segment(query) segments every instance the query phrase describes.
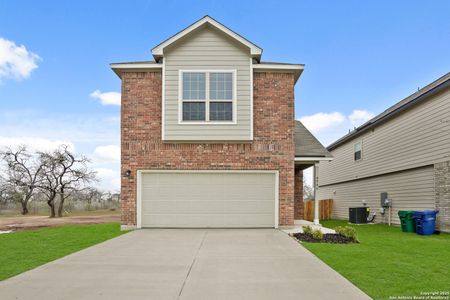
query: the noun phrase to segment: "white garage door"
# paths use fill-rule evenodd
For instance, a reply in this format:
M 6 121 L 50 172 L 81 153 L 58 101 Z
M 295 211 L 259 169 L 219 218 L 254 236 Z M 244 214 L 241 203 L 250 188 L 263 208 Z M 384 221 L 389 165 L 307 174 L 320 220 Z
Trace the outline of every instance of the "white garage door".
M 259 173 L 249 172 L 144 172 L 140 175 L 141 189 L 138 204 L 140 200 L 141 217 L 139 221 L 142 227 L 275 227 L 276 209 L 276 174 L 272 172 Z

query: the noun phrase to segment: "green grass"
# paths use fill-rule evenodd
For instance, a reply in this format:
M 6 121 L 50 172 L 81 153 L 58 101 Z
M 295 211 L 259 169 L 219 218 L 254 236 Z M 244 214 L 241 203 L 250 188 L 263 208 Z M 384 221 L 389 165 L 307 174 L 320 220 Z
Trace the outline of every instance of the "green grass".
M 413 233 L 402 233 L 399 227 L 393 227 L 378 225 L 352 225 L 357 231 L 360 244 L 346 244 L 348 245 L 303 243 L 304 246 L 326 263 L 349 280 L 374 299 L 387 299 L 391 296 L 420 296 L 420 292 L 429 292 L 450 291 L 450 234 L 445 234 L 426 236 L 420 236 Z M 348 225 L 346 221 L 330 220 L 332 221 L 323 221 L 323 226 L 330 228 Z
M 14 233 L 0 235 L 0 281 L 13 276 L 64 256 L 120 235 L 122 234 L 119 224 L 115 223 L 109 224 L 81 225 L 66 225 L 59 227 L 47 228 L 36 230 L 21 231 Z

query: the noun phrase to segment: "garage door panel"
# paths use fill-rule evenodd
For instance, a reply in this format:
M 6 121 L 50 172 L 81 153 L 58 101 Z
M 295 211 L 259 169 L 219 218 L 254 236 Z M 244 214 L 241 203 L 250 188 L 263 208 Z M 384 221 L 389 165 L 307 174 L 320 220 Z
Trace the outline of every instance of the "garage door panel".
M 172 214 L 147 214 L 143 216 L 150 221 L 146 222 L 146 227 L 216 227 L 220 228 L 225 227 L 261 227 L 261 224 L 269 224 L 273 223 L 273 214 L 262 214 L 258 215 L 252 214 L 215 214 L 213 219 L 209 214 L 184 214 L 180 215 Z
M 242 197 L 244 193 L 247 200 L 264 200 L 273 201 L 275 192 L 273 187 L 261 186 L 249 186 L 245 185 L 239 186 L 230 185 L 228 186 L 209 185 L 206 191 L 204 185 L 187 186 L 183 187 L 179 186 L 149 187 L 143 187 L 143 194 L 147 195 L 151 194 L 153 199 L 160 199 L 162 198 L 173 201 L 190 201 L 194 200 L 205 201 L 217 200 L 226 201 Z M 248 193 L 247 189 L 258 189 L 258 192 Z
M 233 172 L 225 173 L 179 172 L 155 173 L 142 173 L 141 204 L 142 227 L 275 227 L 275 173 L 237 173 Z

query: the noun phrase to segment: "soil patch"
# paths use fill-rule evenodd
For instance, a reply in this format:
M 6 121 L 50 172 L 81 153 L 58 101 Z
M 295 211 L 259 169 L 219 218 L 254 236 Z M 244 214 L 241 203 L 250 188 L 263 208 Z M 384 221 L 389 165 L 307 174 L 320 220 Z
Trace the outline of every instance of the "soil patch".
M 116 212 L 111 212 L 111 214 L 106 214 L 83 216 L 68 216 L 60 218 L 50 218 L 46 216 L 30 216 L 8 217 L 0 217 L 0 230 L 4 231 L 9 230 L 19 230 L 34 229 L 46 227 L 52 227 L 59 226 L 67 224 L 92 224 L 111 223 L 120 221 L 120 215 Z
M 329 243 L 342 244 L 355 243 L 359 243 L 359 242 L 348 238 L 342 235 L 329 233 L 323 234 L 323 239 L 321 240 L 314 239 L 311 235 L 303 233 L 295 233 L 291 235 L 298 240 L 302 242 L 321 243 Z

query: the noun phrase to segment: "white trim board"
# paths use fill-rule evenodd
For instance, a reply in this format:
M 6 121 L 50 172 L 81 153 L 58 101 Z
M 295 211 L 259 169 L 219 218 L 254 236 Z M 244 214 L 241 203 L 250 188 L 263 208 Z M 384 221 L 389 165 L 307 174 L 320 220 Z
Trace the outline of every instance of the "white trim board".
M 295 78 L 295 82 L 298 82 L 297 81 L 301 75 L 304 69 L 304 65 L 298 64 L 267 64 L 262 63 L 258 64 L 253 64 L 253 71 L 256 72 L 268 72 L 289 73 L 294 73 Z
M 311 162 L 326 161 L 330 161 L 334 159 L 331 157 L 296 157 L 295 156 L 294 161 L 302 161 Z
M 250 115 L 250 140 L 253 141 L 254 137 L 254 124 L 253 126 L 254 118 L 254 111 L 253 107 L 254 99 L 253 91 L 254 87 L 253 81 L 254 77 L 253 72 L 253 60 L 250 56 Z
M 110 66 L 111 68 L 118 76 L 120 79 L 123 72 L 131 72 L 136 71 L 134 72 L 151 71 L 158 72 L 162 70 L 163 68 L 163 64 L 157 63 L 111 63 Z
M 209 24 L 227 35 L 242 44 L 248 47 L 251 55 L 259 58 L 262 53 L 262 49 L 241 36 L 220 23 L 215 20 L 209 16 L 205 16 L 191 25 L 187 27 L 178 33 L 174 35 L 155 47 L 151 50 L 152 54 L 155 58 L 162 57 L 165 48 L 205 24 Z
M 163 59 L 162 66 L 162 82 L 161 101 L 161 140 L 164 141 L 166 140 L 165 135 L 165 90 L 165 80 L 166 82 L 165 73 L 165 59 Z
M 274 213 L 275 218 L 274 223 L 274 228 L 279 228 L 279 171 L 277 170 L 158 170 L 152 169 L 154 170 L 137 170 L 136 191 L 136 229 L 142 229 L 142 190 L 141 186 L 142 180 L 142 175 L 146 173 L 213 173 L 232 173 L 243 173 L 250 174 L 254 173 L 256 174 L 267 173 L 275 175 L 275 191 L 274 198 L 275 202 Z

